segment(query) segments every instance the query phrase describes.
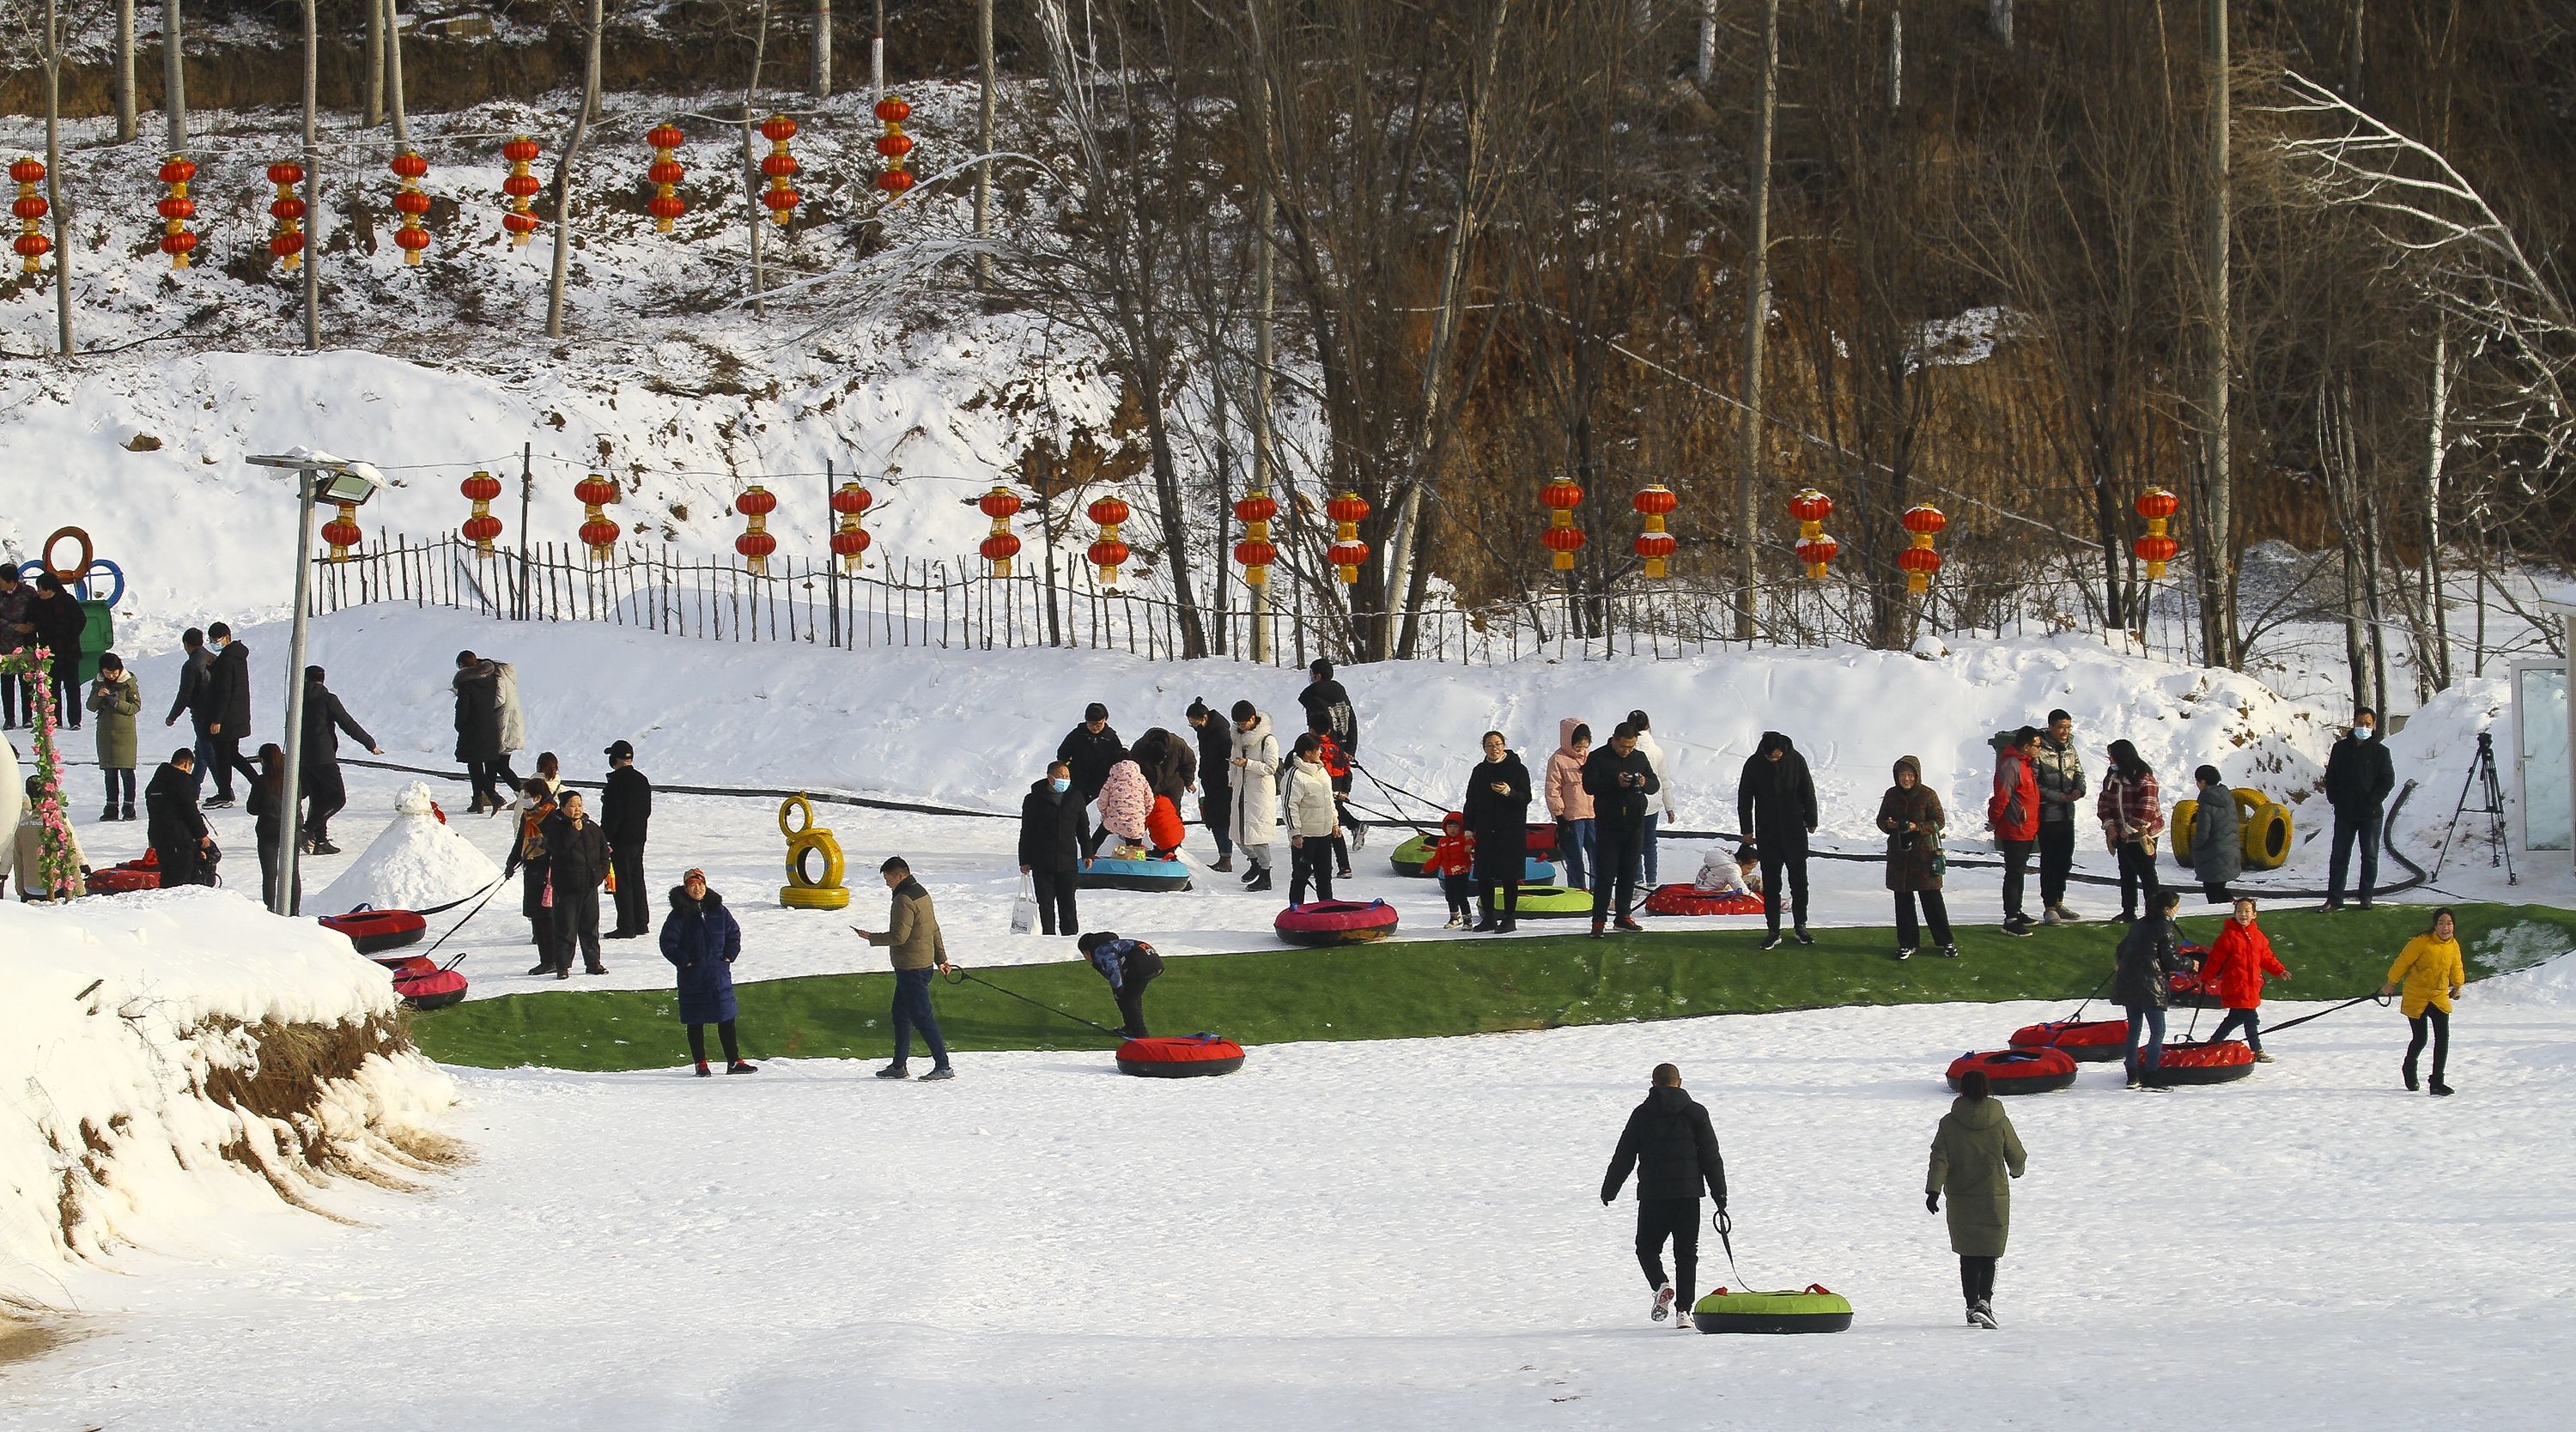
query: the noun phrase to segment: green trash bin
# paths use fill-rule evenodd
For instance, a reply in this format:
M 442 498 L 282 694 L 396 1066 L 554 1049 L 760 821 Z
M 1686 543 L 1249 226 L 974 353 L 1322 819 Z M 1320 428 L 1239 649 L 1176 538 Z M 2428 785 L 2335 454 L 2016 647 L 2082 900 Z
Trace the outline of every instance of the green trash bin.
M 110 605 L 106 601 L 86 600 L 78 603 L 86 614 L 80 647 L 79 682 L 83 688 L 96 679 L 102 655 L 114 648 L 114 625 Z M 76 692 L 74 700 L 86 699 Z

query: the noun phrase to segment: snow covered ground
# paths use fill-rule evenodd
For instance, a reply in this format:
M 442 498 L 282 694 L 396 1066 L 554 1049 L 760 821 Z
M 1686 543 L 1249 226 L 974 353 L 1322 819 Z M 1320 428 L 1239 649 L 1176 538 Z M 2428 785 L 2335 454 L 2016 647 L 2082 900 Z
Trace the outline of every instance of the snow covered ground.
M 1120 1078 L 1096 1055 L 963 1055 L 954 1085 L 884 1085 L 849 1061 L 776 1062 L 752 1078 L 476 1072 L 455 1125 L 477 1156 L 429 1198 L 365 1193 L 351 1227 L 278 1211 L 213 1222 L 157 1249 L 150 1278 L 77 1274 L 81 1336 L 8 1380 L 9 1422 L 30 1429 L 314 1426 L 672 1428 L 788 1426 L 1402 1428 L 2563 1427 L 2576 1335 L 2576 1195 L 2561 1130 L 2576 1089 L 2576 960 L 2479 983 L 2460 1004 L 2450 1101 L 2399 1092 L 2397 1018 L 2366 1005 L 2277 1037 L 2278 1062 L 2235 1087 L 2135 1096 L 2094 1065 L 2073 1091 L 2011 1103 L 2030 1157 L 1999 1282 L 2000 1333 L 1964 1327 L 1941 1220 L 1923 1212 L 1919 1180 L 1949 1057 L 2051 1011 L 2028 1005 L 1843 1010 L 1374 1045 L 1263 1047 L 1237 1077 L 1173 1083 Z M 1742 1274 L 1760 1288 L 1824 1283 L 1859 1309 L 1844 1336 L 1721 1340 L 1653 1328 L 1629 1249 L 1632 1210 L 1597 1203 L 1602 1164 L 1653 1063 L 1671 1058 L 1712 1111 L 1728 1162 Z M 1709 1239 L 1700 1287 L 1737 1281 Z

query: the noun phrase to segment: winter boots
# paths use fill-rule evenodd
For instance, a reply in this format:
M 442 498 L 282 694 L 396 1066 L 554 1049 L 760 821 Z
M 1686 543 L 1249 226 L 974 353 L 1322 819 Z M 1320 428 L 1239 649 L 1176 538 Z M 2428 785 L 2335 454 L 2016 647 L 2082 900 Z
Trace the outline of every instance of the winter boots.
M 1234 868 L 1230 855 L 1223 857 L 1211 867 L 1212 871 L 1220 873 L 1231 873 Z
M 1270 866 L 1258 866 L 1255 870 L 1252 878 L 1246 887 L 1247 893 L 1267 892 L 1273 889 L 1273 883 Z
M 1981 1299 L 1968 1305 L 1966 1312 L 1967 1321 L 1969 1325 L 1991 1330 L 1997 1329 L 1997 1325 L 1989 1300 Z

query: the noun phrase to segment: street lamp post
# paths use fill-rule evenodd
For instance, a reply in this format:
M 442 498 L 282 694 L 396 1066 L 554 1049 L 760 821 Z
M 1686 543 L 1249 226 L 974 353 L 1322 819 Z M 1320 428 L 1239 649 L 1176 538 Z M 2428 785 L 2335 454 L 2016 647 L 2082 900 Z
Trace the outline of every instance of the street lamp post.
M 298 489 L 298 525 L 294 601 L 288 669 L 283 789 L 280 793 L 280 820 L 286 823 L 282 833 L 277 885 L 269 900 L 273 914 L 294 915 L 301 837 L 300 786 L 309 594 L 314 509 L 318 498 L 355 505 L 365 503 L 384 482 L 381 472 L 369 463 L 339 459 L 328 454 L 300 449 L 291 454 L 250 456 L 249 464 L 295 470 Z

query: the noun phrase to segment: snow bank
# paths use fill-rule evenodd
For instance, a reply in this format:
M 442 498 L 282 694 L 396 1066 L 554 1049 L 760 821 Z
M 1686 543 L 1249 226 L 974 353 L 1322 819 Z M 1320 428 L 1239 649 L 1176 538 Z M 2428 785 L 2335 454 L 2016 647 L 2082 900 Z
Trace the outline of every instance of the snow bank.
M 459 900 L 483 890 L 501 875 L 497 866 L 434 812 L 432 794 L 426 782 L 414 781 L 405 786 L 394 803 L 394 819 L 346 871 L 309 904 L 316 914 L 340 914 L 366 904 L 376 909 L 421 910 Z
M 451 1081 L 395 1032 L 396 999 L 382 971 L 310 921 L 278 919 L 234 893 L 190 888 L 53 907 L 0 907 L 0 946 L 10 953 L 10 998 L 0 1002 L 0 1084 L 13 1094 L 0 1121 L 0 1180 L 13 1194 L 0 1208 L 0 1249 L 10 1265 L 0 1292 L 43 1302 L 55 1287 L 44 1268 L 66 1260 L 106 1261 L 122 1247 L 187 1241 L 193 1226 L 285 1200 L 302 1204 L 336 1172 L 388 1183 L 427 1165 L 411 1153 L 435 1144 L 435 1118 L 455 1100 Z

